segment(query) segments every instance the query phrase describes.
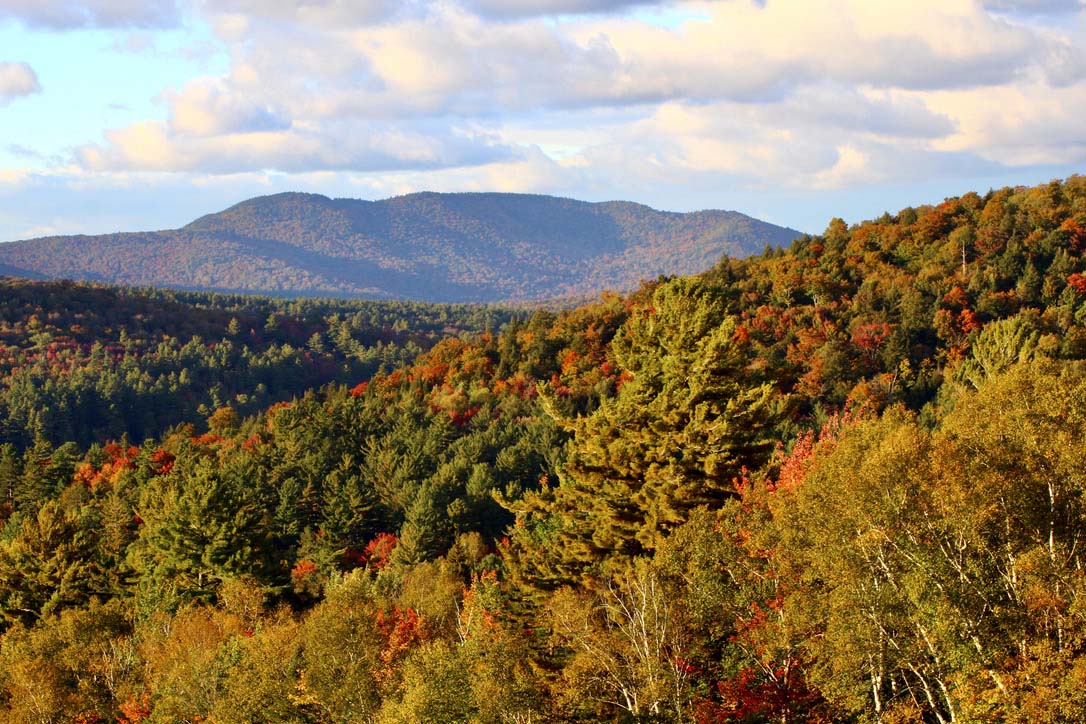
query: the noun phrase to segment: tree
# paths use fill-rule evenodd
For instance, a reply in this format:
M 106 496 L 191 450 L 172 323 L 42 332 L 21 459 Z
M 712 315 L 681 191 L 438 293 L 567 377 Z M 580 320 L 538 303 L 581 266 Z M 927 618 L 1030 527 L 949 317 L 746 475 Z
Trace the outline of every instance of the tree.
M 648 560 L 639 560 L 597 594 L 581 593 L 566 588 L 553 595 L 550 604 L 550 624 L 557 643 L 569 647 L 573 654 L 564 669 L 561 698 L 574 701 L 579 709 L 591 702 L 608 710 L 624 711 L 636 721 L 674 722 L 680 724 L 690 721 L 691 681 L 692 668 L 688 663 L 690 643 L 676 592 L 669 589 Z
M 79 512 L 65 510 L 55 501 L 48 501 L 36 512 L 24 517 L 11 538 L 0 540 L 0 614 L 9 621 L 21 620 L 29 622 L 67 608 L 86 604 L 95 595 L 102 595 L 108 590 L 106 575 L 95 558 L 97 532 Z
M 309 613 L 303 623 L 301 632 L 302 658 L 294 702 L 318 712 L 318 721 L 343 722 L 369 721 L 381 705 L 376 674 L 380 669 L 382 641 L 376 618 L 377 611 L 372 598 L 372 581 L 366 571 L 357 570 L 329 583 L 327 599 Z
M 1017 363 L 1029 361 L 1038 355 L 1038 342 L 1041 335 L 1036 314 L 1022 313 L 1012 318 L 994 321 L 984 327 L 972 344 L 972 356 L 962 364 L 955 374 L 958 378 L 967 381 L 975 388 L 979 388 L 984 381 L 1005 371 Z
M 244 471 L 220 465 L 219 461 L 190 449 L 180 456 L 168 474 L 153 479 L 141 496 L 137 511 L 143 522 L 138 541 L 132 546 L 130 555 L 133 568 L 144 572 L 142 584 L 153 589 L 173 584 L 184 598 L 208 598 L 223 581 L 248 576 L 269 583 L 273 581 L 272 558 L 268 549 L 270 538 L 270 520 L 258 506 L 244 494 Z
M 211 719 L 222 724 L 247 724 L 258 721 L 268 724 L 288 724 L 307 720 L 305 716 L 306 705 L 299 701 L 297 684 L 301 662 L 301 638 L 299 624 L 289 617 L 281 613 L 263 619 L 258 632 L 240 640 L 237 660 L 228 670 L 223 689 L 214 706 Z
M 767 433 L 772 414 L 770 386 L 752 381 L 743 352 L 735 337 L 735 320 L 726 316 L 723 300 L 702 281 L 681 278 L 657 288 L 650 305 L 634 312 L 614 340 L 615 358 L 623 371 L 617 395 L 604 400 L 590 416 L 571 419 L 562 418 L 552 397 L 547 408 L 574 434 L 559 484 L 509 506 L 521 516 L 518 524 L 530 535 L 532 529 L 550 531 L 551 539 L 540 542 L 552 550 L 550 572 L 540 563 L 536 576 L 554 583 L 583 573 L 610 556 L 625 558 L 649 553 L 699 505 L 717 505 L 735 494 L 734 481 L 745 467 L 758 467 L 770 450 Z M 531 548 L 526 534 L 520 537 Z

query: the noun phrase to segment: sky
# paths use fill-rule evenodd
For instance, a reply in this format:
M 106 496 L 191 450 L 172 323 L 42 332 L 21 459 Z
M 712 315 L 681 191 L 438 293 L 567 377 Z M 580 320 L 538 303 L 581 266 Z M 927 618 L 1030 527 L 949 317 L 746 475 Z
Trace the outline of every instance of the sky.
M 281 191 L 309 191 L 336 197 L 376 199 L 422 190 L 544 193 L 590 200 L 628 199 L 666 210 L 731 209 L 816 234 L 835 216 L 854 222 L 971 191 L 1040 183 L 1086 171 L 1086 0 L 730 0 L 675 2 L 597 0 L 0 0 L 0 239 L 173 228 L 251 197 Z

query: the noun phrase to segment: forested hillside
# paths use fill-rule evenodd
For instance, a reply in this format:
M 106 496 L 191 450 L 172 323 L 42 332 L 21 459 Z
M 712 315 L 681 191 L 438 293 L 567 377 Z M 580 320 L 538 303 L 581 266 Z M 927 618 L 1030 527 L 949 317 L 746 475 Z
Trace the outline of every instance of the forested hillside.
M 1086 476 L 1081 461 L 1086 426 L 1086 178 L 976 194 L 850 226 L 836 219 L 823 234 L 747 260 L 726 260 L 704 275 L 663 280 L 565 312 L 545 312 L 439 342 L 411 363 L 331 384 L 250 415 L 238 414 L 236 392 L 198 421 L 133 444 L 6 447 L 0 458 L 4 526 L 0 541 L 0 722 L 414 722 L 492 724 L 551 722 L 1080 722 L 1086 719 Z M 31 348 L 25 329 L 4 344 Z
M 703 272 L 726 255 L 743 257 L 789 243 L 801 234 L 730 211 L 670 213 L 627 202 L 590 203 L 541 195 L 420 193 L 374 202 L 294 193 L 255 198 L 172 231 L 46 238 L 0 245 L 0 269 L 23 276 L 93 280 L 122 284 L 293 295 L 352 296 L 454 302 L 549 299 L 597 294 L 604 290 L 632 290 L 645 278 Z
M 400 367 L 442 338 L 496 329 L 513 317 L 510 309 L 395 302 L 286 301 L 266 298 L 114 288 L 64 282 L 32 282 L 0 278 L 0 442 L 23 448 L 39 439 L 57 445 L 68 441 L 83 446 L 122 438 L 137 444 L 180 423 L 201 423 L 212 410 L 228 405 L 247 414 L 333 381 L 345 382 L 369 376 L 381 367 Z

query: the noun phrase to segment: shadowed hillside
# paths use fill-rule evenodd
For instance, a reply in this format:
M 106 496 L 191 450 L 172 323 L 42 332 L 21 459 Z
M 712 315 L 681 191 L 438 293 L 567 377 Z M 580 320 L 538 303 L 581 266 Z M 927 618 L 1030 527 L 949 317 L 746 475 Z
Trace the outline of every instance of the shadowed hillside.
M 287 193 L 251 199 L 173 231 L 40 238 L 0 246 L 0 268 L 23 275 L 210 290 L 448 301 L 536 300 L 634 288 L 641 279 L 704 272 L 724 256 L 745 257 L 771 246 L 785 246 L 801 233 L 728 211 L 671 213 L 628 202 L 593 203 L 538 195 L 420 193 L 374 202 L 297 193 Z

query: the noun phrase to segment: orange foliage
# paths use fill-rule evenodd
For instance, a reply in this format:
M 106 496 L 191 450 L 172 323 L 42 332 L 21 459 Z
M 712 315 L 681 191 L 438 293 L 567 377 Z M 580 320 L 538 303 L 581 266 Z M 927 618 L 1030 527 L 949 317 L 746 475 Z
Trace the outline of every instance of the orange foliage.
M 1071 247 L 1074 252 L 1079 253 L 1086 251 L 1086 225 L 1081 218 L 1068 218 L 1063 222 L 1059 228 L 1068 233 Z
M 154 467 L 154 472 L 159 475 L 163 475 L 169 473 L 173 466 L 176 456 L 160 448 L 151 455 L 151 462 Z
M 116 443 L 111 443 L 104 446 L 103 451 L 107 458 L 100 468 L 95 468 L 91 463 L 83 463 L 77 469 L 72 480 L 92 490 L 106 490 L 112 487 L 121 473 L 135 468 L 135 462 L 140 453 L 140 449 L 132 446 L 126 448 Z
M 412 648 L 429 639 L 431 635 L 429 628 L 424 619 L 413 609 L 402 610 L 397 606 L 390 611 L 378 610 L 375 617 L 375 623 L 385 642 L 378 656 L 383 666 L 373 673 L 375 678 L 379 683 L 390 679 L 396 672 L 398 662 L 403 659 Z
M 1074 273 L 1068 276 L 1067 281 L 1068 285 L 1077 293 L 1082 294 L 1086 294 L 1086 276 L 1081 273 Z
M 398 538 L 394 535 L 390 533 L 380 533 L 378 536 L 367 544 L 363 552 L 363 556 L 373 570 L 381 570 L 387 563 L 393 550 L 398 543 Z
M 959 285 L 954 285 L 952 289 L 943 296 L 943 303 L 952 308 L 956 309 L 960 309 L 968 306 L 969 302 L 968 298 L 965 292 Z
M 131 696 L 124 702 L 119 705 L 119 711 L 118 720 L 119 724 L 138 724 L 149 718 L 152 712 L 149 693 L 144 692 L 138 699 L 135 695 Z
M 778 467 L 777 481 L 768 481 L 767 486 L 771 491 L 792 492 L 800 486 L 808 473 L 815 458 L 816 447 L 821 454 L 827 454 L 837 443 L 844 431 L 856 425 L 862 417 L 854 412 L 852 408 L 847 407 L 844 411 L 832 414 L 820 429 L 816 437 L 814 431 L 807 431 L 799 435 L 790 452 L 784 455 L 782 446 L 778 446 L 774 461 Z

